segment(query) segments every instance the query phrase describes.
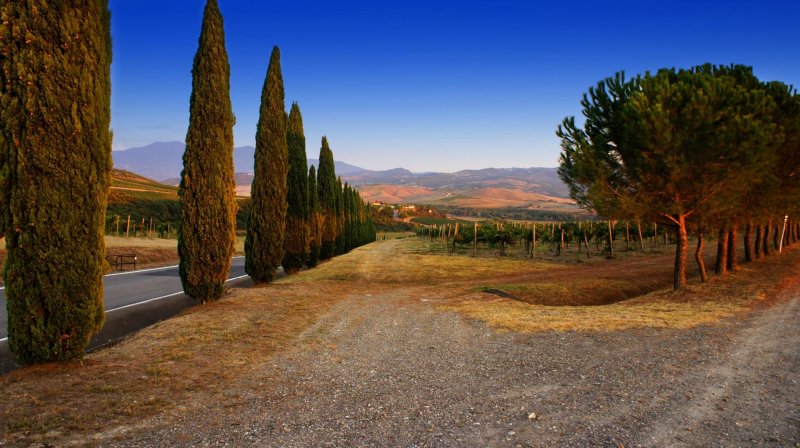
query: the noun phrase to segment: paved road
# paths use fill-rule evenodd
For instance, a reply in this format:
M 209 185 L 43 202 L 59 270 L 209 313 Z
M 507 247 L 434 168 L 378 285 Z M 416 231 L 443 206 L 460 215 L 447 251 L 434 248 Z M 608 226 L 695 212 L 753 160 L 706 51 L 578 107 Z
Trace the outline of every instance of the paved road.
M 111 274 L 104 276 L 104 292 L 105 308 L 107 313 L 105 326 L 101 332 L 93 338 L 89 350 L 104 346 L 133 332 L 174 315 L 182 310 L 199 303 L 183 294 L 177 266 L 165 267 Z M 7 309 L 4 289 L 0 289 L 0 375 L 16 368 L 8 349 L 7 332 Z M 234 257 L 229 276 L 229 284 L 246 284 L 250 281 L 244 271 L 244 257 Z

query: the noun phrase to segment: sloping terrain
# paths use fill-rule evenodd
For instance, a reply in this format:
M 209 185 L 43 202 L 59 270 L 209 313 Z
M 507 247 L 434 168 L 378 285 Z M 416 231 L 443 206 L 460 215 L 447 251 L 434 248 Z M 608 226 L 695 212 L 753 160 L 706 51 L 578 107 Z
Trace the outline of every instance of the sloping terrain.
M 120 169 L 113 168 L 111 176 L 111 182 L 109 202 L 113 203 L 124 200 L 131 197 L 142 199 L 177 199 L 178 188 L 174 186 L 163 184 L 135 173 Z

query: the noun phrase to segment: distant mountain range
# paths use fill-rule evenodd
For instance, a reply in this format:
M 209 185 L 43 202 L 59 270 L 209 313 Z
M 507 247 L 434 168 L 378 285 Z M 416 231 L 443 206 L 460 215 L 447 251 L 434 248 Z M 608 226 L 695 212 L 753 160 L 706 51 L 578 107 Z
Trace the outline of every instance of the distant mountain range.
M 551 210 L 560 210 L 574 207 L 567 188 L 557 174 L 557 168 L 490 168 L 478 170 L 465 170 L 454 173 L 415 173 L 403 168 L 380 171 L 368 170 L 336 160 L 335 165 L 336 173 L 345 181 L 358 188 L 365 200 L 393 203 L 411 203 L 476 208 L 525 208 Z M 159 142 L 143 147 L 113 152 L 114 168 L 127 170 L 174 186 L 179 182 L 184 144 L 180 142 Z M 253 176 L 254 148 L 249 146 L 234 148 L 237 190 L 239 195 L 248 195 Z M 318 164 L 316 159 L 308 159 L 309 166 Z
M 183 167 L 182 157 L 185 146 L 183 142 L 156 142 L 149 145 L 121 151 L 113 151 L 112 155 L 115 168 L 129 171 L 156 180 L 169 184 L 177 184 Z M 236 173 L 252 174 L 254 170 L 254 147 L 250 146 L 234 147 L 234 164 Z M 346 175 L 366 170 L 341 162 L 335 162 L 335 169 L 338 175 Z M 317 164 L 317 159 L 308 159 L 309 166 Z

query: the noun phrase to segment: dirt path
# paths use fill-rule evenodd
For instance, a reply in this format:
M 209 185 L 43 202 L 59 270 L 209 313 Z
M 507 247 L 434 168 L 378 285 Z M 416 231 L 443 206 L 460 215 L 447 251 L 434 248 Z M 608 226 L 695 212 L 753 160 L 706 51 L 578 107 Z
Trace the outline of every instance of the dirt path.
M 800 435 L 800 382 L 797 369 L 800 364 L 800 298 L 796 295 L 786 304 L 763 313 L 742 329 L 734 339 L 729 352 L 716 364 L 700 370 L 691 376 L 694 399 L 678 407 L 648 430 L 652 435 L 652 446 L 696 446 L 714 443 L 717 437 L 739 446 L 771 445 L 780 446 L 797 446 Z
M 377 287 L 371 294 L 353 294 L 307 330 L 293 348 L 266 362 L 256 373 L 240 379 L 240 388 L 222 391 L 200 411 L 156 419 L 111 444 L 131 446 L 203 445 L 304 446 L 796 446 L 800 443 L 800 386 L 796 375 L 800 368 L 800 305 L 796 296 L 784 304 L 755 313 L 753 317 L 687 330 L 634 330 L 612 333 L 545 333 L 525 335 L 498 332 L 455 314 L 438 311 L 435 289 L 419 286 L 401 286 L 393 288 Z M 393 254 L 391 244 L 374 252 L 358 267 L 369 282 L 370 266 Z

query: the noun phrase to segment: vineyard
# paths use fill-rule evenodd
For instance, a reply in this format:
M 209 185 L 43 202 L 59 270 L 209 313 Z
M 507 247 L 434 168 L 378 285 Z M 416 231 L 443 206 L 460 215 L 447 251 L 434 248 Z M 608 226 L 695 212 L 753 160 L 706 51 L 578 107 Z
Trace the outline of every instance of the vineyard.
M 674 226 L 613 221 L 530 222 L 502 221 L 469 222 L 443 218 L 435 218 L 436 224 L 422 225 L 415 231 L 418 237 L 428 242 L 428 249 L 433 252 L 444 252 L 457 255 L 485 257 L 498 257 L 535 258 L 559 261 L 585 261 L 600 257 L 610 258 L 651 253 L 661 254 L 673 250 L 677 242 L 677 232 Z M 784 224 L 757 230 L 755 242 L 751 238 L 752 231 L 733 241 L 724 241 L 728 257 L 732 263 L 737 256 L 736 248 L 740 246 L 745 253 L 744 262 L 781 249 L 798 241 L 800 234 L 800 226 L 789 220 Z M 705 245 L 700 244 L 696 252 L 696 261 L 701 261 Z

